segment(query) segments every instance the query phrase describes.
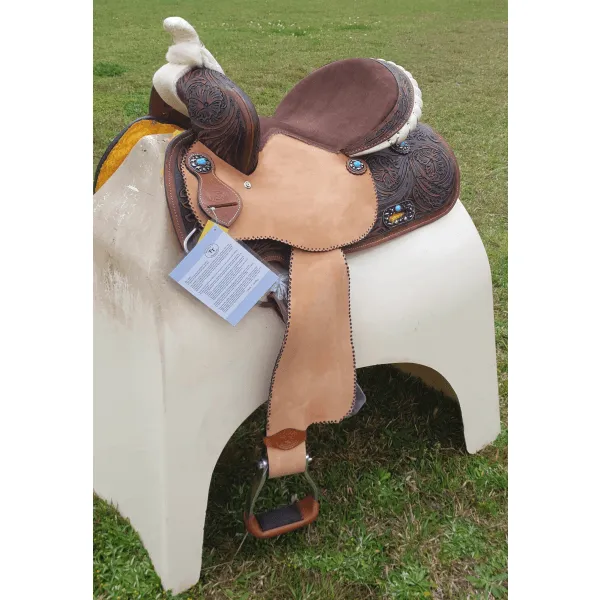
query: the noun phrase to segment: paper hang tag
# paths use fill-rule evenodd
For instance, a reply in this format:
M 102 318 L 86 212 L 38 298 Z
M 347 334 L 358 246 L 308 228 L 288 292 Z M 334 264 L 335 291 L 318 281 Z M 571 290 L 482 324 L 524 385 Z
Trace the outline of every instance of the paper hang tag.
M 216 225 L 218 227 L 223 231 L 227 233 L 228 232 L 228 228 L 224 226 L 214 222 L 212 220 L 208 220 L 205 225 L 200 236 L 199 235 L 198 241 L 200 241 L 212 228 L 212 227 Z
M 171 273 L 170 277 L 195 297 L 231 324 L 235 326 L 277 281 L 279 277 L 265 263 L 230 236 L 226 229 L 211 221 L 206 224 L 197 243 Z

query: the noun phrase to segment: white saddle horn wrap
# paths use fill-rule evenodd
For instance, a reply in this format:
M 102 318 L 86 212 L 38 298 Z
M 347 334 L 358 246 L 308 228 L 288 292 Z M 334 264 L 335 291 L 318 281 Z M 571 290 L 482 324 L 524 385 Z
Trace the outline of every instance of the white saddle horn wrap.
M 186 73 L 194 67 L 204 67 L 224 74 L 223 69 L 211 53 L 200 40 L 194 27 L 182 17 L 167 17 L 163 23 L 164 29 L 173 36 L 173 43 L 169 48 L 166 55 L 167 64 L 160 68 L 153 77 L 153 84 L 160 97 L 169 105 L 184 115 L 189 116 L 186 106 L 178 97 L 176 87 L 177 81 Z

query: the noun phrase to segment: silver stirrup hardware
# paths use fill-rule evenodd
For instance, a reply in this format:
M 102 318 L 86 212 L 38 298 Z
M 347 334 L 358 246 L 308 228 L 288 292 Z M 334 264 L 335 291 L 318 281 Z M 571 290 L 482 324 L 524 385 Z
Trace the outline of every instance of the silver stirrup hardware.
M 263 538 L 274 537 L 305 526 L 312 522 L 317 518 L 319 511 L 319 493 L 318 488 L 308 471 L 309 464 L 313 461 L 307 453 L 306 458 L 306 467 L 303 473 L 311 488 L 312 493 L 299 500 L 292 498 L 292 503 L 288 505 L 266 511 L 255 516 L 254 508 L 266 481 L 268 474 L 268 461 L 266 457 L 261 458 L 257 464 L 258 471 L 255 477 L 248 499 L 247 511 L 243 514 L 247 531 L 256 537 Z

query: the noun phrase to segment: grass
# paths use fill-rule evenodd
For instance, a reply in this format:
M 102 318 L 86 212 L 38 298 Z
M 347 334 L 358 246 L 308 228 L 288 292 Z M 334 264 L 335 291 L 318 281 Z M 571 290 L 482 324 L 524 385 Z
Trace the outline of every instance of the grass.
M 507 2 L 492 0 L 423 0 L 412 2 L 321 0 L 203 3 L 167 0 L 96 0 L 94 27 L 94 163 L 98 160 L 111 138 L 131 120 L 145 113 L 153 72 L 163 63 L 169 39 L 160 27 L 164 16 L 179 15 L 196 25 L 202 39 L 228 73 L 251 96 L 260 114 L 271 115 L 283 95 L 302 77 L 329 61 L 354 56 L 386 57 L 408 68 L 418 80 L 424 96 L 424 120 L 443 134 L 455 151 L 462 171 L 462 198 L 482 237 L 491 263 L 494 291 L 498 365 L 503 424 L 502 433 L 494 444 L 474 457 L 465 453 L 459 409 L 453 402 L 384 366 L 363 370 L 358 375 L 369 401 L 359 415 L 338 426 L 316 426 L 311 433 L 311 451 L 319 459 L 314 471 L 324 497 L 319 524 L 297 534 L 270 541 L 244 540 L 240 512 L 247 490 L 247 457 L 255 452 L 264 422 L 264 409 L 259 409 L 237 432 L 220 459 L 212 481 L 206 525 L 201 583 L 179 598 L 183 599 L 244 598 L 337 600 L 363 598 L 499 598 L 507 596 L 507 181 Z M 111 506 L 94 499 L 94 593 L 96 600 L 167 598 L 137 535 Z M 281 480 L 270 487 L 270 502 L 285 501 L 289 484 Z

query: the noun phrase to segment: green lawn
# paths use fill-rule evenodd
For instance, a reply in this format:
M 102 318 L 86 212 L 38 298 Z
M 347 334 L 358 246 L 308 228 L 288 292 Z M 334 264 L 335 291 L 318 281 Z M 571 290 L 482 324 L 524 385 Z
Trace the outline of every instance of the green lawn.
M 424 93 L 424 119 L 447 139 L 457 155 L 462 173 L 461 197 L 482 236 L 491 264 L 494 284 L 498 366 L 504 430 L 495 444 L 476 456 L 466 455 L 458 406 L 385 366 L 364 370 L 358 373 L 369 402 L 359 415 L 338 426 L 311 427 L 311 453 L 319 458 L 313 473 L 323 490 L 322 512 L 316 526 L 271 542 L 245 538 L 241 512 L 247 490 L 248 456 L 256 451 L 265 418 L 261 409 L 238 430 L 221 457 L 212 482 L 206 526 L 201 583 L 179 598 L 351 599 L 364 598 L 486 598 L 507 596 L 507 8 L 505 0 L 433 0 L 356 2 L 348 0 L 274 0 L 210 3 L 158 0 L 95 0 L 94 41 L 94 163 L 110 140 L 126 123 L 145 113 L 153 73 L 163 62 L 169 39 L 160 26 L 165 16 L 179 15 L 190 21 L 230 77 L 251 96 L 260 114 L 270 115 L 283 95 L 302 77 L 331 60 L 357 56 L 388 58 L 412 71 Z M 98 599 L 171 598 L 163 591 L 137 535 L 115 510 L 96 498 L 94 502 L 94 594 Z M 285 501 L 289 482 L 279 480 L 271 486 L 271 501 Z

